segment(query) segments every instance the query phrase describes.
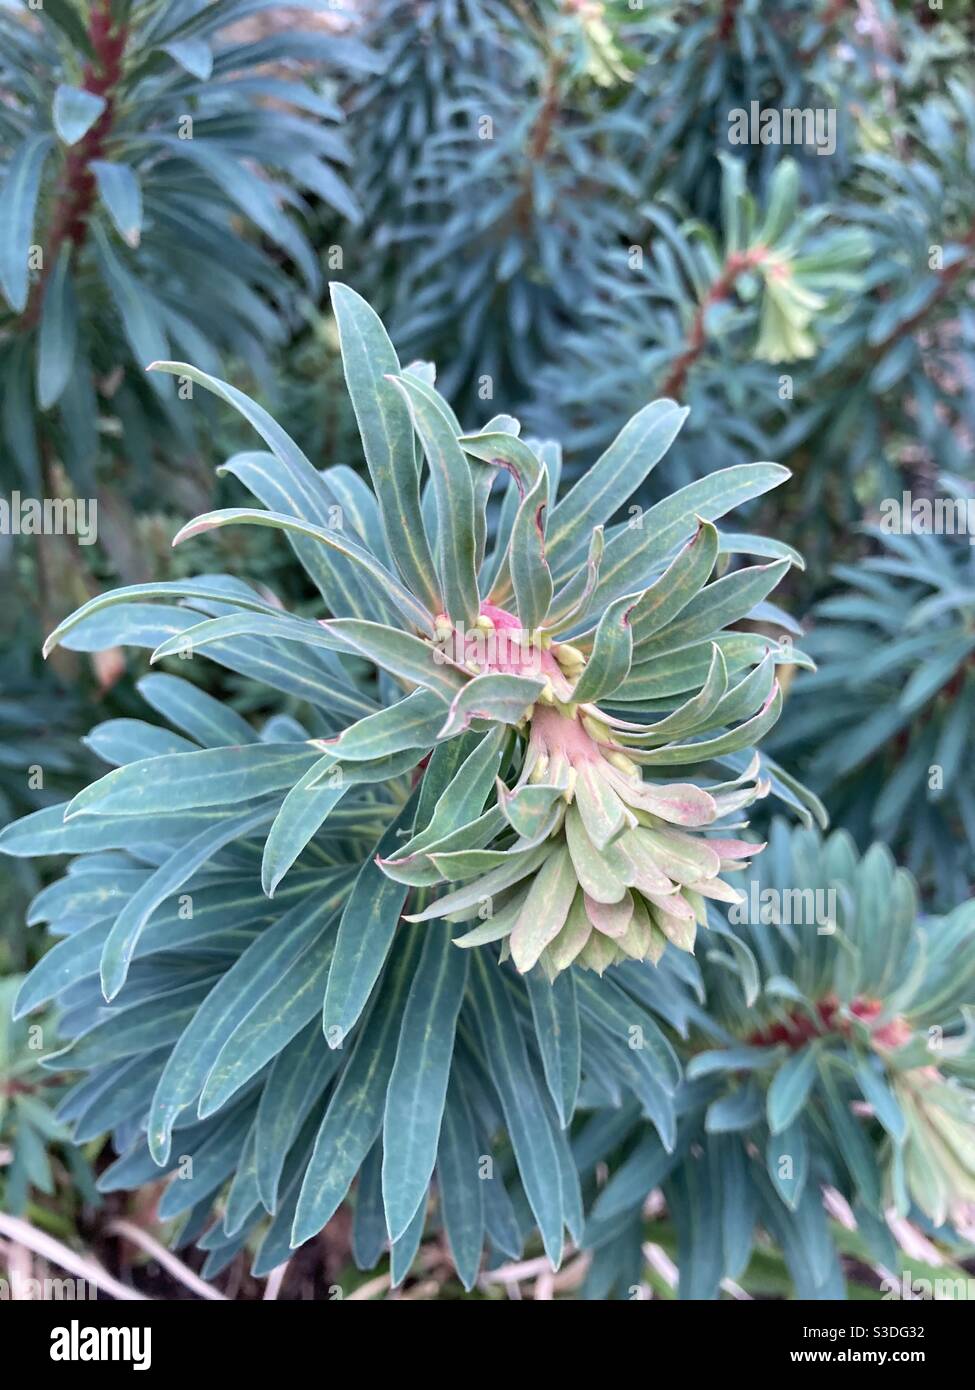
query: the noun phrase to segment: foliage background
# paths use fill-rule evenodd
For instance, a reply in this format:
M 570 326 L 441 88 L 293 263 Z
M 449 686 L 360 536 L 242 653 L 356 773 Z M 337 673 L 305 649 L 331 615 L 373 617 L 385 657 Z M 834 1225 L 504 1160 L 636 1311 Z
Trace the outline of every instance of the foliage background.
M 0 10 L 0 167 L 7 181 L 0 213 L 0 365 L 3 491 L 99 498 L 100 542 L 88 551 L 63 538 L 0 536 L 5 595 L 0 632 L 0 814 L 5 820 L 76 791 L 97 767 L 78 739 L 98 719 L 137 712 L 138 658 L 66 655 L 42 669 L 39 637 L 85 597 L 121 582 L 180 576 L 210 566 L 265 581 L 299 606 L 305 599 L 275 542 L 244 533 L 192 556 L 168 546 L 188 513 L 239 500 L 235 482 L 213 470 L 244 438 L 222 408 L 174 409 L 141 373 L 149 358 L 183 356 L 257 394 L 321 467 L 358 458 L 325 283 L 333 277 L 353 285 L 383 314 L 401 356 L 438 362 L 438 383 L 469 430 L 503 409 L 564 442 L 567 475 L 582 473 L 629 415 L 664 393 L 691 407 L 689 422 L 666 461 L 666 490 L 723 467 L 770 458 L 791 467 L 794 481 L 748 512 L 748 527 L 801 550 L 807 567 L 790 571 L 785 605 L 802 619 L 819 672 L 794 677 L 772 752 L 813 787 L 862 853 L 879 838 L 918 879 L 923 911 L 946 913 L 969 899 L 975 871 L 975 805 L 968 753 L 975 739 L 972 553 L 965 537 L 888 537 L 877 528 L 885 497 L 972 494 L 975 426 L 975 109 L 971 10 L 960 0 L 936 8 L 907 0 L 584 4 L 551 0 L 360 0 L 346 8 L 235 3 L 47 3 L 41 18 L 13 3 Z M 99 1213 L 80 1197 L 77 1158 L 53 1138 L 53 1168 L 26 1210 L 38 1224 L 117 1263 L 134 1255 L 108 1232 L 124 1200 Z M 728 111 L 751 103 L 835 108 L 836 152 L 728 143 Z M 23 915 L 47 868 L 1 859 L 0 970 L 19 973 L 44 949 Z M 352 1280 L 341 1213 L 316 1260 L 295 1257 L 290 1292 Z M 648 1216 L 652 1261 L 639 1270 L 661 1297 L 673 1293 L 666 1256 L 680 1257 L 665 1214 Z M 245 679 L 189 673 L 249 716 L 293 712 L 286 701 L 272 709 Z M 423 1254 L 413 1296 L 456 1295 L 444 1253 L 432 1241 Z M 19 283 L 14 255 L 24 224 L 49 257 L 31 285 Z M 772 1256 L 747 1288 L 779 1294 L 789 1279 Z M 538 1293 L 577 1293 L 577 1266 Z M 189 112 L 195 138 L 180 148 L 171 131 Z M 254 1281 L 232 1270 L 231 1293 L 254 1295 Z M 128 37 L 121 59 L 109 41 L 123 26 Z M 932 762 L 946 769 L 942 786 L 927 785 Z M 657 501 L 653 476 L 639 502 Z

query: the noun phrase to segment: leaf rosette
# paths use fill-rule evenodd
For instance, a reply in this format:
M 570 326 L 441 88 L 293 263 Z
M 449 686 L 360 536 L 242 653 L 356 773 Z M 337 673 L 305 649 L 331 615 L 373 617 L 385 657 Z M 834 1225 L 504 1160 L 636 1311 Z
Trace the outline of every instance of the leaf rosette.
M 201 1234 L 214 1272 L 263 1229 L 255 1269 L 266 1272 L 325 1225 L 356 1181 L 361 1260 L 369 1268 L 389 1237 L 395 1283 L 404 1278 L 423 1231 L 431 1182 L 462 1280 L 473 1282 L 485 1239 L 516 1256 L 524 1246 L 509 1194 L 523 1192 L 552 1263 L 559 1261 L 564 1229 L 582 1236 L 581 1193 L 564 1130 L 608 1053 L 670 1145 L 681 1068 L 660 1020 L 680 1018 L 686 986 L 680 967 L 711 904 L 736 897 L 723 878 L 761 847 L 743 836 L 742 809 L 765 793 L 808 819 L 818 803 L 753 747 L 780 712 L 775 666 L 807 662 L 768 596 L 795 558 L 788 546 L 717 527 L 729 511 L 785 481 L 786 470 L 766 462 L 716 472 L 641 512 L 625 511 L 628 497 L 663 457 L 687 413 L 668 400 L 652 402 L 624 427 L 590 472 L 559 496 L 559 449 L 523 438 L 511 416 L 465 434 L 423 363 L 402 368 L 377 315 L 349 288 L 332 286 L 344 367 L 371 487 L 348 466 L 315 469 L 277 422 L 232 386 L 184 364 L 159 363 L 230 402 L 264 439 L 266 450 L 237 454 L 224 465 L 264 506 L 213 511 L 186 525 L 177 540 L 233 524 L 273 528 L 287 537 L 318 595 L 291 614 L 267 590 L 221 574 L 128 587 L 93 599 L 52 633 L 47 647 L 142 646 L 158 661 L 207 658 L 247 683 L 251 707 L 286 696 L 290 708 L 259 725 L 180 675 L 153 672 L 139 680 L 140 695 L 167 724 L 111 719 L 91 731 L 90 747 L 114 768 L 72 799 L 8 826 L 0 838 L 5 853 L 79 856 L 32 907 L 63 936 L 20 989 L 21 1015 L 56 997 L 66 1046 L 56 1065 L 89 1073 L 64 1101 L 66 1120 L 111 1130 L 120 1158 L 100 1179 L 103 1190 L 136 1185 L 194 1156 L 194 1177 L 171 1184 L 160 1212 Z M 497 1156 L 496 1184 L 470 1183 L 475 1154 Z M 496 909 L 455 937 L 471 903 Z M 635 1057 L 626 1039 L 635 1026 L 645 1042 Z

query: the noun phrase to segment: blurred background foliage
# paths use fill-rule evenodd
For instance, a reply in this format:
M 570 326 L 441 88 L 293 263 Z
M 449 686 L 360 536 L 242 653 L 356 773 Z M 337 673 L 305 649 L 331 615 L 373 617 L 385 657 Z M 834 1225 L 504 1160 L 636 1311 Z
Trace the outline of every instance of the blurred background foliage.
M 747 523 L 795 545 L 807 561 L 788 575 L 789 602 L 820 669 L 795 675 L 771 750 L 822 796 L 850 861 L 879 840 L 917 879 L 921 912 L 947 913 L 969 898 L 975 873 L 975 804 L 969 759 L 975 746 L 975 585 L 969 536 L 893 534 L 879 524 L 885 498 L 972 497 L 975 423 L 975 15 L 966 0 L 684 0 L 303 0 L 283 8 L 261 0 L 0 0 L 0 490 L 4 498 L 98 499 L 98 543 L 81 547 L 69 536 L 0 534 L 0 821 L 65 797 L 92 774 L 82 736 L 97 720 L 136 709 L 131 657 L 61 653 L 44 669 L 39 641 L 58 619 L 101 588 L 210 569 L 261 577 L 293 606 L 305 599 L 274 533 L 247 527 L 172 555 L 168 544 L 187 514 L 236 501 L 237 483 L 214 466 L 246 441 L 225 409 L 144 368 L 151 359 L 181 357 L 258 395 L 320 466 L 360 463 L 325 286 L 332 277 L 353 284 L 385 318 L 402 358 L 437 361 L 439 385 L 471 431 L 503 409 L 564 444 L 567 476 L 583 471 L 628 416 L 659 394 L 692 407 L 667 465 L 666 490 L 730 464 L 775 459 L 794 470 L 791 485 L 753 507 Z M 74 1218 L 43 1150 L 60 1139 L 56 1123 L 20 1106 L 28 1152 L 11 1171 L 2 1122 L 0 1191 L 37 1189 L 50 1224 Z M 753 106 L 833 112 L 829 147 L 732 142 L 730 113 Z M 41 948 L 22 920 L 44 869 L 0 863 L 0 974 L 26 969 Z M 586 1275 L 588 1296 L 606 1297 L 631 1260 L 661 1297 L 671 1296 L 667 1222 L 649 1221 L 659 1259 L 647 1270 L 640 1217 Z M 801 1276 L 759 1251 L 741 1278 L 760 1294 L 779 1293 Z M 228 676 L 214 693 L 249 711 L 248 682 Z M 428 1247 L 420 1260 L 441 1293 L 459 1293 Z M 24 1040 L 0 1033 L 0 1106 L 12 1050 Z M 626 1156 L 625 1130 L 608 1135 L 606 1152 Z M 855 1237 L 839 1222 L 841 1251 L 856 1260 Z

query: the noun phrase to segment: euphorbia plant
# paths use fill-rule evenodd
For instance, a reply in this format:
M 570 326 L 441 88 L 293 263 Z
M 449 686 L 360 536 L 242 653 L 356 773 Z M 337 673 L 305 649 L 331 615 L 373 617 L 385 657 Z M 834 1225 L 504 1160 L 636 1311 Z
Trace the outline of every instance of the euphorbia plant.
M 22 977 L 13 975 L 0 980 L 0 1142 L 4 1151 L 4 1161 L 0 1168 L 0 1211 L 19 1217 L 34 1207 L 42 1195 L 53 1195 L 63 1172 L 57 1160 L 63 1155 L 73 1185 L 80 1199 L 97 1201 L 91 1172 L 83 1152 L 69 1143 L 67 1128 L 55 1118 L 54 1107 L 65 1091 L 60 1078 L 42 1070 L 43 1055 L 53 1049 L 55 1034 L 51 1018 L 14 1021 L 10 1015 Z
M 729 910 L 735 952 L 705 951 L 695 980 L 700 996 L 684 1013 L 686 1066 L 677 1133 L 667 1145 L 641 1122 L 612 1126 L 612 1116 L 594 1118 L 586 1148 L 588 1169 L 606 1161 L 612 1173 L 593 1203 L 584 1241 L 595 1249 L 603 1282 L 633 1283 L 629 1249 L 641 1247 L 647 1195 L 661 1185 L 676 1232 L 681 1297 L 715 1298 L 721 1279 L 743 1279 L 753 1251 L 780 1247 L 800 1299 L 845 1297 L 841 1253 L 852 1253 L 894 1272 L 910 1267 L 910 1256 L 896 1249 L 908 1220 L 963 1253 L 975 1211 L 975 1132 L 970 1004 L 975 982 L 975 907 L 968 901 L 943 917 L 919 918 L 916 885 L 883 845 L 875 844 L 861 857 L 845 830 L 826 838 L 776 821 L 768 848 L 745 878 L 734 878 L 745 900 Z
M 159 364 L 234 404 L 270 450 L 236 455 L 225 465 L 265 506 L 213 512 L 185 526 L 181 538 L 235 523 L 275 527 L 287 536 L 319 594 L 303 615 L 285 613 L 269 591 L 223 576 L 129 587 L 90 601 L 48 639 L 81 649 L 126 642 L 178 660 L 204 656 L 295 700 L 260 729 L 174 674 L 146 675 L 139 690 L 174 729 L 135 720 L 112 720 L 91 732 L 90 746 L 116 768 L 73 799 L 7 827 L 0 844 L 10 854 L 78 854 L 65 878 L 42 894 L 34 910 L 66 935 L 28 977 L 17 1004 L 21 1014 L 57 996 L 68 1046 L 56 1065 L 90 1072 L 64 1103 L 66 1117 L 111 1129 L 120 1158 L 101 1178 L 105 1190 L 175 1173 L 159 1213 L 187 1216 L 187 1240 L 201 1232 L 215 1270 L 265 1226 L 255 1268 L 265 1273 L 328 1221 L 356 1179 L 356 1258 L 372 1265 L 389 1235 L 394 1280 L 405 1276 L 426 1222 L 433 1173 L 439 1214 L 464 1283 L 474 1282 L 484 1243 L 517 1255 L 534 1220 L 551 1261 L 559 1261 L 565 1226 L 578 1241 L 584 1215 L 566 1130 L 588 1077 L 612 1067 L 669 1144 L 681 1067 L 665 1028 L 687 1001 L 683 959 L 709 899 L 733 897 L 718 873 L 736 869 L 760 846 L 741 839 L 740 809 L 767 792 L 807 815 L 802 791 L 751 749 L 779 712 L 775 665 L 805 660 L 790 643 L 736 625 L 756 616 L 793 555 L 773 541 L 717 529 L 720 518 L 788 476 L 766 462 L 716 472 L 641 512 L 625 512 L 626 500 L 665 453 L 686 412 L 666 399 L 639 411 L 585 477 L 558 499 L 559 450 L 524 440 L 511 416 L 466 435 L 421 363 L 402 370 L 380 321 L 359 296 L 337 284 L 332 291 L 345 371 L 372 489 L 344 465 L 317 471 L 269 415 L 231 386 L 185 364 Z M 484 919 L 459 937 L 434 917 L 467 918 Z
M 834 574 L 844 587 L 814 608 L 810 648 L 821 668 L 795 683 L 790 724 L 776 733 L 779 747 L 800 762 L 816 789 L 830 794 L 832 814 L 865 845 L 875 835 L 889 843 L 917 876 L 928 900 L 943 911 L 968 895 L 975 877 L 975 796 L 968 776 L 975 733 L 975 634 L 975 568 L 968 536 L 933 534 L 932 507 L 945 514 L 952 533 L 972 504 L 967 487 L 944 477 L 936 502 L 919 501 L 918 534 L 909 513 L 900 516 L 901 496 L 888 500 L 881 513 L 881 524 L 862 528 L 878 551 L 855 566 L 838 566 Z M 839 701 L 854 716 L 839 734 L 830 715 Z
M 623 116 L 619 102 L 629 87 L 630 69 L 598 7 L 578 5 L 568 0 L 484 0 L 462 5 L 415 3 L 411 0 L 368 0 L 357 10 L 365 40 L 382 56 L 383 70 L 377 77 L 351 78 L 345 96 L 357 158 L 353 185 L 366 214 L 358 237 L 340 236 L 350 246 L 347 273 L 386 312 L 394 342 L 404 351 L 437 357 L 444 395 L 482 421 L 493 408 L 483 402 L 523 402 L 540 366 L 556 351 L 598 282 L 604 247 L 632 241 L 646 224 L 637 207 L 644 190 L 631 174 L 633 159 L 623 146 L 646 129 L 637 114 Z
M 268 0 L 237 4 L 173 5 L 154 0 L 75 0 L 54 4 L 14 3 L 0 11 L 0 177 L 0 361 L 5 379 L 3 484 L 45 496 L 54 460 L 62 462 L 78 492 L 93 492 L 95 470 L 115 460 L 142 483 L 164 439 L 167 473 L 198 451 L 200 436 L 166 384 L 142 374 L 147 359 L 179 349 L 208 365 L 231 353 L 267 376 L 265 345 L 284 342 L 297 295 L 281 263 L 290 260 L 312 294 L 321 287 L 320 267 L 297 216 L 316 197 L 355 222 L 360 212 L 340 170 L 352 157 L 336 126 L 343 114 L 322 88 L 322 69 L 375 69 L 379 62 L 359 40 L 299 24 L 256 38 L 231 27 L 243 17 L 264 17 Z

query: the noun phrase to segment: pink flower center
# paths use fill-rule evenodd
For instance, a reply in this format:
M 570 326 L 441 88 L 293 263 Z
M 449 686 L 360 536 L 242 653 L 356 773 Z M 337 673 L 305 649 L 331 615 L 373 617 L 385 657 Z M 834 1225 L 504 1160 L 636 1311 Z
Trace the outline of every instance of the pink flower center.
M 568 718 L 553 706 L 536 705 L 532 719 L 532 739 L 550 758 L 562 756 L 573 766 L 601 761 L 602 757 L 597 744 L 584 727 L 579 717 Z
M 517 616 L 493 604 L 485 602 L 480 607 L 481 616 L 490 620 L 492 626 L 467 628 L 462 625 L 454 626 L 448 641 L 452 646 L 451 657 L 462 665 L 472 663 L 483 673 L 499 673 L 550 678 L 557 691 L 566 685 L 559 666 L 551 651 L 544 648 L 537 634 L 523 627 Z M 449 618 L 441 614 L 436 620 L 438 625 L 449 625 Z

